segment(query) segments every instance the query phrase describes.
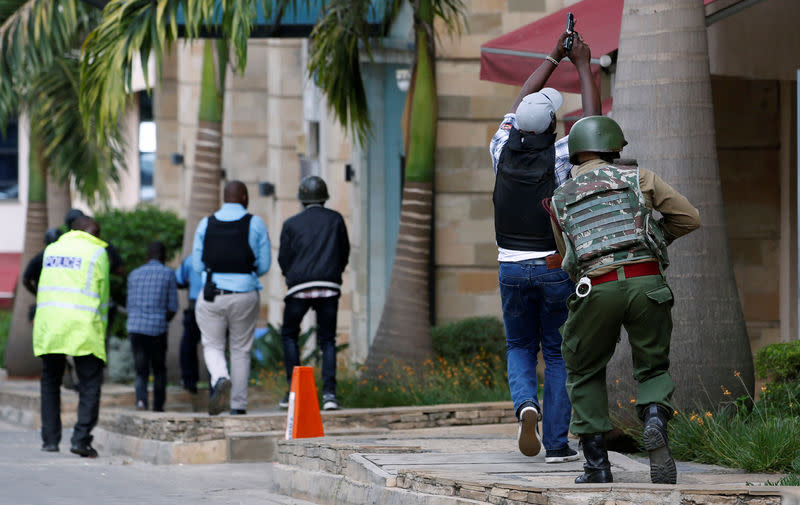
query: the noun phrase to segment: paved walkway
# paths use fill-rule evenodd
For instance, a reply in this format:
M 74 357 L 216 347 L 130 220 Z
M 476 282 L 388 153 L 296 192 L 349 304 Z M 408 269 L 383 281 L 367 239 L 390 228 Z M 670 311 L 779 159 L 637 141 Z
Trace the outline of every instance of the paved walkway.
M 0 422 L 0 503 L 11 505 L 84 505 L 91 504 L 114 505 L 142 504 L 159 505 L 193 504 L 246 505 L 311 505 L 315 503 L 277 494 L 271 491 L 273 484 L 273 464 L 255 464 L 177 465 L 167 467 L 138 462 L 129 458 L 105 455 L 93 460 L 78 457 L 69 453 L 69 430 L 65 431 L 60 453 L 43 453 L 39 449 L 41 443 L 38 432 Z
M 651 485 L 646 458 L 611 453 L 615 483 L 576 486 L 573 479 L 582 472 L 582 463 L 545 464 L 542 455 L 530 459 L 520 454 L 516 446 L 516 426 L 509 402 L 382 409 L 354 409 L 322 413 L 327 437 L 284 441 L 285 413 L 260 409 L 245 416 L 210 416 L 201 412 L 135 412 L 130 406 L 130 387 L 105 387 L 100 427 L 94 432 L 101 457 L 93 462 L 68 454 L 68 429 L 59 454 L 40 453 L 38 432 L 38 392 L 36 386 L 0 380 L 0 419 L 15 421 L 0 428 L 0 504 L 86 503 L 86 492 L 95 494 L 90 503 L 187 503 L 300 504 L 287 496 L 320 504 L 441 505 L 613 504 L 760 505 L 800 505 L 796 489 L 762 485 L 780 479 L 779 475 L 752 474 L 713 466 L 679 463 L 678 485 Z M 253 463 L 174 465 L 175 461 L 214 463 L 245 460 Z M 66 395 L 66 410 L 74 409 L 74 399 Z M 172 464 L 150 465 L 141 460 Z M 72 424 L 65 414 L 64 427 Z

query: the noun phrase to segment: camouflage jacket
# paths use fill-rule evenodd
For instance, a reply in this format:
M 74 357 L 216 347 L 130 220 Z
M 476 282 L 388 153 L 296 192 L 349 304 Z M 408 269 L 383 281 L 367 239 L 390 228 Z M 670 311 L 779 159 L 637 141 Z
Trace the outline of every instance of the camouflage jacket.
M 604 164 L 571 179 L 557 189 L 552 199 L 553 208 L 566 246 L 563 268 L 576 278 L 597 270 L 628 263 L 657 259 L 663 268 L 668 267 L 667 242 L 664 233 L 654 218 L 640 187 L 638 166 L 634 168 Z

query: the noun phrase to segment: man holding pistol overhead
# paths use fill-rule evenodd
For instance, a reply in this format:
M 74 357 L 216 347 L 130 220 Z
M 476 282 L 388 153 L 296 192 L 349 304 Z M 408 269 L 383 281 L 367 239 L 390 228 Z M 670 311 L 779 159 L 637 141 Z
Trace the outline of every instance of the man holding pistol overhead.
M 567 437 L 571 413 L 571 405 L 565 389 L 566 373 L 561 353 L 561 336 L 558 330 L 567 317 L 566 300 L 575 288 L 568 275 L 560 268 L 561 258 L 557 255 L 548 214 L 539 203 L 568 178 L 571 165 L 568 160 L 567 137 L 555 142 L 556 112 L 562 104 L 562 95 L 554 89 L 542 87 L 566 54 L 563 42 L 572 36 L 573 45 L 569 56 L 577 71 L 581 84 L 583 108 L 589 116 L 601 113 L 599 92 L 590 70 L 590 48 L 577 33 L 564 32 L 551 53 L 528 78 L 491 141 L 490 152 L 496 177 L 493 196 L 496 240 L 498 246 L 499 282 L 506 335 L 509 387 L 519 424 L 518 441 L 520 451 L 527 456 L 536 456 L 544 443 L 547 463 L 571 461 L 578 459 L 576 451 L 569 447 Z M 543 414 L 537 395 L 537 354 L 541 348 L 545 363 L 543 437 L 539 437 L 538 424 Z

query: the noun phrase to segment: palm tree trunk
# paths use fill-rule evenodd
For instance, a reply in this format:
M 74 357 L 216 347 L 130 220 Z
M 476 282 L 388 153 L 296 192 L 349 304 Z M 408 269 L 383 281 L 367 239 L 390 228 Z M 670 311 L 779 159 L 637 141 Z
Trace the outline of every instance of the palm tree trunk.
M 412 90 L 407 99 L 411 101 L 405 184 L 403 193 L 398 241 L 387 298 L 375 338 L 370 348 L 366 364 L 369 371 L 374 372 L 384 360 L 399 360 L 410 365 L 419 365 L 432 354 L 430 327 L 430 305 L 432 232 L 433 184 L 438 113 L 435 74 L 435 56 L 432 35 L 433 11 L 430 0 L 422 0 L 416 4 L 415 20 L 416 42 L 416 58 L 412 80 Z
M 69 183 L 59 183 L 59 181 L 48 173 L 47 182 L 47 200 L 48 228 L 56 228 L 64 224 L 64 219 L 67 213 L 71 208 L 71 195 Z
M 629 142 L 624 156 L 637 158 L 640 166 L 654 170 L 698 207 L 703 225 L 701 229 L 675 242 L 670 248 L 671 265 L 666 274 L 675 296 L 673 312 L 674 326 L 671 350 L 671 372 L 676 386 L 674 398 L 676 405 L 686 408 L 715 405 L 745 393 L 743 385 L 753 392 L 753 366 L 750 346 L 732 269 L 716 154 L 715 134 L 703 0 L 626 0 L 623 13 L 614 103 L 615 118 L 619 121 Z M 630 347 L 622 344 L 609 365 L 609 403 L 613 413 L 636 396 L 632 377 Z M 733 395 L 724 397 L 721 386 L 725 386 Z M 733 375 L 739 371 L 741 382 Z
M 26 377 L 39 376 L 41 369 L 41 362 L 33 355 L 32 338 L 32 325 L 28 317 L 29 309 L 35 302 L 35 298 L 22 285 L 22 272 L 30 260 L 43 249 L 43 239 L 48 223 L 46 165 L 41 155 L 41 148 L 31 135 L 29 163 L 29 185 L 24 246 L 18 283 L 16 288 L 12 318 L 4 361 L 9 377 Z
M 194 168 L 192 176 L 189 209 L 184 230 L 183 255 L 191 254 L 195 229 L 202 218 L 216 211 L 220 204 L 221 163 L 223 104 L 227 51 L 227 47 L 223 40 L 205 40 L 198 127 L 196 138 Z M 215 43 L 217 51 L 215 55 Z

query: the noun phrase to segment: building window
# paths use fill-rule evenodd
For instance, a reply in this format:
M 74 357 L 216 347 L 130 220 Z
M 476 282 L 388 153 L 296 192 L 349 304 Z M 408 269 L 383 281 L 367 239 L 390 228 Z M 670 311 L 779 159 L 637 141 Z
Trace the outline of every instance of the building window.
M 5 136 L 0 131 L 0 200 L 18 199 L 19 195 L 18 160 L 18 123 L 13 119 L 7 126 Z
M 139 155 L 140 177 L 140 199 L 143 201 L 153 200 L 156 196 L 156 192 L 154 186 L 154 171 L 157 145 L 156 138 L 156 125 L 153 118 L 152 96 L 145 92 L 139 92 Z

